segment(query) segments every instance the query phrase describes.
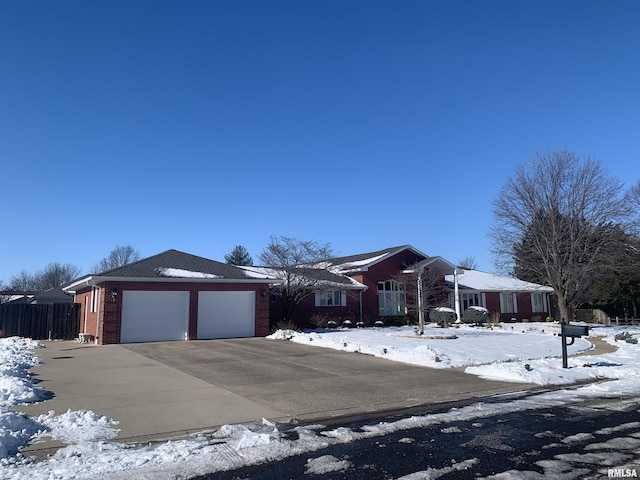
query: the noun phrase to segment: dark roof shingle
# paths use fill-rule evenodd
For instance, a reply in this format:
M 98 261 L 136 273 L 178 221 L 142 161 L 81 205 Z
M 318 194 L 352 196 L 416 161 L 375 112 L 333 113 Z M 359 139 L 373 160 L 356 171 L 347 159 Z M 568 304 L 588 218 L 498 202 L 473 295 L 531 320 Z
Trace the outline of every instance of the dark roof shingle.
M 246 279 L 247 277 L 242 270 L 234 266 L 186 253 L 171 249 L 156 255 L 113 269 L 96 274 L 102 277 L 109 277 L 155 278 L 164 276 L 159 271 L 159 269 L 166 268 L 171 268 L 214 275 L 227 279 Z

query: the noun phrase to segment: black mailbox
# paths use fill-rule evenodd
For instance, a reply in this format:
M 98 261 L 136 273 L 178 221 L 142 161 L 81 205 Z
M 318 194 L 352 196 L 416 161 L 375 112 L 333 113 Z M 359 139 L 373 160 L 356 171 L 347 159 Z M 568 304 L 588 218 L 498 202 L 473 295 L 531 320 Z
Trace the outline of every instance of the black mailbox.
M 589 332 L 588 326 L 572 325 L 562 324 L 562 335 L 569 337 L 575 337 L 588 336 Z

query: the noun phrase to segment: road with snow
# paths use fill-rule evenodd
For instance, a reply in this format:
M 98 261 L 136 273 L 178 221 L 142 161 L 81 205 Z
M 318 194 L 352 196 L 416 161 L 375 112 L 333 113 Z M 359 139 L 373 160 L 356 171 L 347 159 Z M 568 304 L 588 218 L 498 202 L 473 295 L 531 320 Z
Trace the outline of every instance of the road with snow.
M 394 432 L 386 435 L 335 445 L 325 449 L 265 464 L 198 477 L 203 480 L 231 480 L 244 479 L 277 480 L 302 478 L 355 480 L 398 479 L 402 480 L 491 478 L 498 479 L 603 479 L 612 475 L 632 478 L 640 474 L 640 401 L 636 398 L 608 398 L 570 405 L 513 412 Z M 353 431 L 361 430 L 367 423 L 345 425 Z M 398 418 L 388 418 L 384 421 L 393 422 Z

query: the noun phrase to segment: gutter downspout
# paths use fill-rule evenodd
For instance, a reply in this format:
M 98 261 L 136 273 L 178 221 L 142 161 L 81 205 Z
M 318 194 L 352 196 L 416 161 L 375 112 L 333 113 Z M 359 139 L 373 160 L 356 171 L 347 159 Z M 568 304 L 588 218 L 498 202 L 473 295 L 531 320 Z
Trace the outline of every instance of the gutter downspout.
M 101 302 L 101 298 L 102 288 L 98 287 L 98 300 L 97 313 L 96 330 L 95 345 L 98 345 L 98 341 L 100 328 L 100 324 Z
M 458 280 L 458 270 L 454 268 L 454 306 L 457 318 L 456 322 L 459 322 L 461 318 L 460 305 L 459 287 Z
M 87 295 L 85 296 L 84 315 L 84 321 L 83 332 L 81 333 L 87 333 L 88 312 L 89 306 L 89 296 Z
M 419 267 L 418 271 L 417 284 L 417 305 L 418 309 L 419 331 L 419 335 L 423 335 L 424 331 L 424 319 L 423 296 L 423 292 L 422 277 L 423 269 Z

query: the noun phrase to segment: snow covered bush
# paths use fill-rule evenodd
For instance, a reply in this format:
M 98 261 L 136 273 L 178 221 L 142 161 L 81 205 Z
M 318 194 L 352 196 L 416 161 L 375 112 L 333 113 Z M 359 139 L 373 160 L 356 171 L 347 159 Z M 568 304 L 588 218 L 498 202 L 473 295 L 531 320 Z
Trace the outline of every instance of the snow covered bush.
M 457 320 L 457 316 L 454 310 L 450 308 L 446 307 L 439 307 L 432 309 L 429 313 L 429 317 L 431 321 L 445 327 Z
M 483 307 L 477 306 L 471 306 L 464 311 L 463 315 L 463 319 L 464 323 L 469 324 L 484 324 L 489 321 L 491 316 L 489 310 Z
M 637 344 L 638 340 L 631 335 L 631 334 L 627 332 L 623 332 L 616 335 L 615 336 L 615 340 L 617 341 L 621 340 L 631 344 Z

